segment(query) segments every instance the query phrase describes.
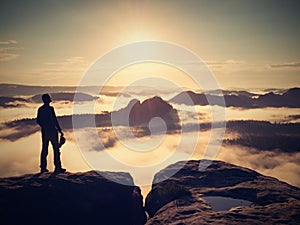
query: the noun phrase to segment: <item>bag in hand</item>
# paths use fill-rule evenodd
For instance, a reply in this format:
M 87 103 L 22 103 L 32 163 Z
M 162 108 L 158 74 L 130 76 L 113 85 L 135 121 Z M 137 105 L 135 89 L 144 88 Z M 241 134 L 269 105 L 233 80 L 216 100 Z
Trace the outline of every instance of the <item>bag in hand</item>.
M 61 148 L 61 147 L 66 141 L 65 137 L 62 135 L 60 137 L 59 144 L 59 148 Z

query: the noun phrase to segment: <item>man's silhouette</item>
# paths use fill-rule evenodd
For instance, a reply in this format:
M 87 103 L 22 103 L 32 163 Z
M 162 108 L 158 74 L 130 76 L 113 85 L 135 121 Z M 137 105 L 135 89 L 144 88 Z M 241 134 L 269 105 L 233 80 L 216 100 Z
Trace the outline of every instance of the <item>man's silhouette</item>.
M 48 172 L 49 172 L 47 168 L 47 160 L 49 141 L 51 142 L 53 148 L 54 154 L 54 162 L 55 168 L 54 172 L 57 173 L 62 173 L 66 171 L 67 170 L 61 167 L 60 153 L 58 139 L 58 130 L 63 136 L 63 133 L 58 122 L 54 109 L 50 104 L 51 100 L 49 94 L 43 94 L 42 99 L 44 103 L 38 110 L 37 119 L 37 123 L 41 126 L 42 138 L 42 149 L 40 159 L 40 165 L 41 173 Z

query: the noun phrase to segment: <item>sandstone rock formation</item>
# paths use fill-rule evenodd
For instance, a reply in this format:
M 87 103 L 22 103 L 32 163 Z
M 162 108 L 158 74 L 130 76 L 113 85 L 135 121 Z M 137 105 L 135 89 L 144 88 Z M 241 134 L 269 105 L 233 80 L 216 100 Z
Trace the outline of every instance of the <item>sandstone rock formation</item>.
M 129 126 L 134 129 L 131 131 L 137 136 L 141 136 L 150 135 L 150 131 L 149 126 L 153 128 L 152 132 L 158 133 L 163 132 L 176 132 L 180 127 L 180 121 L 178 115 L 177 110 L 173 108 L 170 104 L 159 97 L 156 96 L 145 100 L 146 101 L 141 102 L 133 98 L 126 107 L 119 110 L 111 113 L 111 117 L 114 122 L 114 125 L 122 125 Z M 159 121 L 154 122 L 150 125 L 152 119 L 159 118 Z M 138 126 L 139 130 L 133 130 L 137 128 Z
M 94 171 L 82 173 L 67 173 L 55 175 L 50 173 L 19 176 L 21 177 L 0 178 L 0 224 L 7 225 L 29 224 L 32 225 L 78 225 L 97 224 L 114 225 L 118 224 L 133 225 L 142 225 L 147 221 L 142 202 L 142 196 L 139 187 L 133 186 L 125 186 L 111 181 L 105 178 Z M 114 180 L 124 179 L 129 180 L 133 184 L 132 177 L 127 173 L 123 173 L 103 172 L 103 175 L 108 176 Z
M 213 161 L 209 167 L 203 171 L 198 170 L 199 161 L 188 161 L 187 163 L 183 162 L 179 162 L 169 166 L 155 175 L 154 181 L 158 181 L 180 169 L 177 173 L 161 183 L 153 184 L 151 192 L 147 195 L 145 207 L 151 218 L 148 220 L 147 225 L 154 224 L 190 225 L 211 224 L 300 224 L 300 189 L 271 177 L 265 176 L 252 170 L 219 161 Z M 224 209 L 231 201 L 236 202 L 230 207 Z
M 207 224 L 300 224 L 300 189 L 271 177 L 264 176 L 252 170 L 219 161 L 213 161 L 206 170 L 200 172 L 198 166 L 200 161 L 193 160 L 186 162 L 179 162 L 169 166 L 155 175 L 154 181 L 158 181 L 170 174 L 174 174 L 168 179 L 153 185 L 151 190 L 146 199 L 145 207 L 150 217 L 147 223 L 140 188 L 135 186 L 125 186 L 113 181 L 125 180 L 133 184 L 132 177 L 127 173 L 105 172 L 100 173 L 95 172 L 54 174 L 49 173 L 29 175 L 0 179 L 0 223 L 7 225 L 42 224 L 46 225 L 91 224 L 117 225 L 168 224 L 180 225 Z

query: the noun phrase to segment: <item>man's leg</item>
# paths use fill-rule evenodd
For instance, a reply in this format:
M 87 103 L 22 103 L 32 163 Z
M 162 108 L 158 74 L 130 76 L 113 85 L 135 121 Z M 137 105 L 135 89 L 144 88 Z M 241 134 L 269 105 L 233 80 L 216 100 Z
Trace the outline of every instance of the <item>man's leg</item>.
M 49 139 L 48 139 L 46 134 L 42 130 L 42 149 L 40 157 L 40 164 L 41 172 L 48 172 L 47 169 L 47 159 L 48 151 Z
M 52 145 L 54 154 L 54 158 L 55 172 L 66 172 L 64 171 L 66 170 L 62 169 L 60 157 L 60 152 L 58 140 L 58 134 L 56 131 L 51 138 L 51 140 L 50 140 Z

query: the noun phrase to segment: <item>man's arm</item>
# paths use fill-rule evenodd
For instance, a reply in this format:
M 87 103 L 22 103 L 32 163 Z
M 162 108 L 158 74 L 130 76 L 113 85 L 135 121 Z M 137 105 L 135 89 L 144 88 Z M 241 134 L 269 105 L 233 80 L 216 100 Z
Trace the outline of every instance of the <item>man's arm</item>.
M 62 130 L 57 119 L 54 108 L 52 106 L 52 111 L 54 116 L 55 124 L 56 127 L 61 134 L 63 134 Z
M 40 113 L 40 109 L 38 109 L 37 118 L 36 117 L 36 121 L 41 127 L 41 122 Z

